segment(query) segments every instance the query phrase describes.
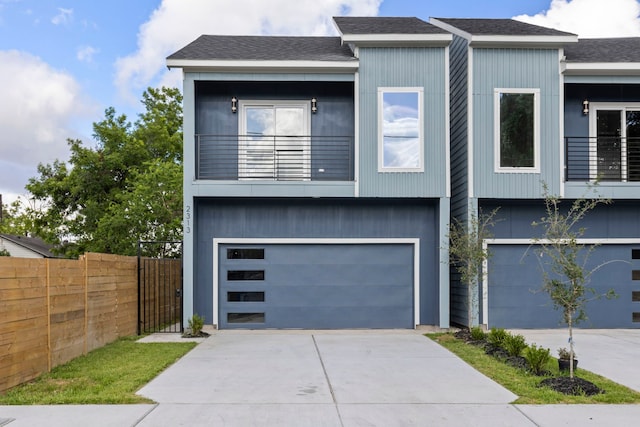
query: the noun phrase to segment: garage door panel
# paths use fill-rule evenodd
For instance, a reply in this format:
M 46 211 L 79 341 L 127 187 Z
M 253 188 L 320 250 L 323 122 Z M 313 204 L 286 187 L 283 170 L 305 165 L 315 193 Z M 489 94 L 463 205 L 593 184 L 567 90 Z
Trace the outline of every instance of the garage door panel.
M 412 299 L 411 291 L 406 289 L 398 290 L 398 286 L 367 286 L 367 292 L 363 294 L 362 287 L 352 286 L 334 286 L 330 285 L 305 287 L 292 285 L 290 286 L 280 286 L 265 290 L 265 299 L 270 307 L 294 306 L 317 307 L 323 306 L 352 307 L 356 301 L 358 305 L 370 307 L 383 307 L 396 305 L 406 307 L 407 300 Z
M 348 328 L 407 328 L 406 307 L 385 307 L 385 315 L 380 315 L 380 309 L 373 310 L 366 307 L 350 307 L 347 311 L 340 307 L 319 305 L 316 310 L 310 310 L 306 307 L 295 306 L 271 308 L 266 312 L 265 328 L 288 329 L 345 329 L 344 319 L 348 317 Z
M 491 250 L 493 255 L 489 262 L 488 281 L 488 318 L 490 327 L 519 328 L 555 328 L 563 326 L 560 310 L 555 310 L 548 294 L 540 291 L 542 284 L 542 265 L 547 258 L 537 256 L 532 248 L 527 245 L 492 245 Z M 640 310 L 640 306 L 632 302 L 632 290 L 640 286 L 631 280 L 631 251 L 640 245 L 610 245 L 598 246 L 591 256 L 587 265 L 587 270 L 607 262 L 593 274 L 587 286 L 594 289 L 596 295 L 604 294 L 612 287 L 620 297 L 613 300 L 601 299 L 588 302 L 586 308 L 588 319 L 578 326 L 585 328 L 637 328 L 640 324 L 632 322 L 632 313 Z
M 271 328 L 414 328 L 414 273 L 413 244 L 332 244 L 328 245 L 300 244 L 278 244 L 264 245 L 264 260 L 226 259 L 226 248 L 238 245 L 221 245 L 219 288 L 220 327 Z M 227 301 L 227 292 L 244 292 L 259 291 L 264 292 L 264 302 L 239 302 Z M 251 313 L 264 313 L 264 323 L 227 323 L 227 316 L 231 313 Z M 229 271 L 244 270 L 260 269 L 264 270 L 264 280 L 227 280 Z
M 364 265 L 350 264 L 334 265 L 322 264 L 292 265 L 272 264 L 265 275 L 265 283 L 276 285 L 293 281 L 300 286 L 321 286 L 329 284 L 348 286 L 362 286 L 364 281 L 369 285 L 396 285 L 401 287 L 413 279 L 413 267 L 406 265 L 400 267 L 384 265 Z

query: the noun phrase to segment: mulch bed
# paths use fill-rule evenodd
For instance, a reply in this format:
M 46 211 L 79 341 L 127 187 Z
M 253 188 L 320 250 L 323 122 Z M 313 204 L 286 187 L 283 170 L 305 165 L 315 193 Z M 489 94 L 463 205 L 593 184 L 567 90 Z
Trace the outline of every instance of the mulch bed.
M 205 338 L 210 336 L 210 334 L 206 332 L 202 331 L 201 331 L 197 334 L 193 334 L 189 332 L 185 332 L 182 334 L 182 338 Z
M 574 395 L 576 396 L 581 395 L 590 396 L 604 393 L 604 391 L 591 382 L 581 378 L 577 377 L 572 378 L 568 377 L 551 377 L 553 378 L 548 378 L 541 381 L 540 386 L 544 386 L 549 387 L 556 391 L 569 395 Z
M 453 334 L 456 338 L 464 341 L 469 344 L 482 347 L 486 354 L 496 358 L 514 367 L 526 370 L 539 376 L 550 376 L 552 372 L 544 371 L 536 374 L 530 368 L 525 358 L 521 356 L 514 357 L 509 355 L 507 351 L 500 347 L 489 343 L 485 340 L 473 340 L 469 329 L 462 329 Z M 556 391 L 569 395 L 584 395 L 589 396 L 604 393 L 604 391 L 591 382 L 581 378 L 576 377 L 572 378 L 563 376 L 557 377 L 547 378 L 540 382 L 540 386 L 545 386 L 551 388 Z

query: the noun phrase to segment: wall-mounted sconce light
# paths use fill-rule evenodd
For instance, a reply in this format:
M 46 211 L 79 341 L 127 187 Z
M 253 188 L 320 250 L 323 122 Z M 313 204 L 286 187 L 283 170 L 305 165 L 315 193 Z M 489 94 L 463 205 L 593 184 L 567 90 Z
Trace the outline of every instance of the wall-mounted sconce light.
M 312 113 L 317 113 L 318 109 L 317 104 L 317 100 L 314 96 L 311 100 L 311 109 Z
M 231 111 L 232 113 L 236 113 L 237 111 L 237 105 L 238 101 L 236 97 L 234 95 L 231 100 Z
M 585 99 L 582 104 L 583 104 L 583 109 L 582 111 L 584 115 L 587 115 L 589 112 L 589 101 Z

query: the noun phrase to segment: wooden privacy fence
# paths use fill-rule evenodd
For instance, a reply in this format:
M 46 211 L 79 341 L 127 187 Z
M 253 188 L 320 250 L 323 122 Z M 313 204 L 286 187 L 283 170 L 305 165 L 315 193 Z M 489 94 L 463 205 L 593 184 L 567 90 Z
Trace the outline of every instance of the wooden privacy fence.
M 137 257 L 88 253 L 77 260 L 49 259 L 31 259 L 0 257 L 0 392 L 32 379 L 54 367 L 109 343 L 120 337 L 137 334 L 138 318 L 138 282 Z

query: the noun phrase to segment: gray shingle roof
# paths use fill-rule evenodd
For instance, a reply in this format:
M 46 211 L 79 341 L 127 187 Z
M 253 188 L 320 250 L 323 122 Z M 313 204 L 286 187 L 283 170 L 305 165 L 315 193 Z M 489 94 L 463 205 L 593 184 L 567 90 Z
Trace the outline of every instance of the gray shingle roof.
M 510 19 L 476 19 L 454 18 L 434 18 L 440 21 L 450 25 L 472 35 L 518 36 L 570 36 L 574 34 L 522 22 Z
M 419 19 L 415 17 L 333 17 L 334 21 L 342 34 L 448 34 L 446 31 Z
M 203 60 L 240 60 L 311 61 L 346 61 L 354 59 L 353 55 L 348 46 L 342 46 L 340 37 L 302 37 L 280 36 L 233 36 L 203 35 L 193 42 L 171 55 L 166 59 Z
M 23 247 L 41 255 L 46 258 L 54 258 L 59 257 L 50 251 L 53 249 L 53 245 L 48 244 L 41 239 L 36 237 L 31 237 L 14 235 L 4 234 L 0 234 L 0 237 L 17 245 Z
M 628 38 L 609 38 L 587 39 L 579 39 L 578 43 L 570 44 L 565 47 L 565 54 L 567 62 L 585 62 L 589 63 L 608 62 L 640 62 L 640 37 L 632 37 Z

